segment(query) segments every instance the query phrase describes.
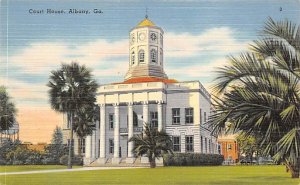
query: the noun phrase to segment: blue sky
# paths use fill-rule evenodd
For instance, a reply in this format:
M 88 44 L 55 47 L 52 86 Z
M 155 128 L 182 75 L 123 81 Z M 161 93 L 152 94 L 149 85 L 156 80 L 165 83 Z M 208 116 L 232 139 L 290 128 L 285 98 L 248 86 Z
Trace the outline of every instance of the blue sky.
M 213 83 L 215 67 L 226 66 L 226 56 L 235 55 L 246 50 L 249 43 L 258 37 L 259 33 L 268 17 L 278 20 L 288 19 L 300 25 L 300 0 L 261 0 L 247 1 L 225 0 L 197 1 L 189 0 L 185 1 L 175 0 L 153 1 L 79 1 L 35 1 L 1 0 L 1 33 L 0 38 L 1 42 L 0 63 L 0 85 L 6 85 L 11 95 L 22 113 L 22 107 L 31 108 L 39 107 L 49 109 L 46 84 L 51 70 L 57 69 L 61 62 L 77 61 L 93 69 L 93 73 L 99 84 L 122 81 L 128 66 L 128 32 L 144 18 L 146 7 L 148 8 L 148 14 L 150 19 L 164 30 L 164 60 L 165 70 L 169 77 L 180 81 L 189 80 L 200 80 L 207 88 Z M 45 13 L 41 15 L 28 13 L 29 9 L 39 10 L 44 9 L 67 10 L 75 8 L 92 10 L 97 9 L 103 10 L 103 14 L 73 15 L 69 14 L 57 15 L 50 15 Z

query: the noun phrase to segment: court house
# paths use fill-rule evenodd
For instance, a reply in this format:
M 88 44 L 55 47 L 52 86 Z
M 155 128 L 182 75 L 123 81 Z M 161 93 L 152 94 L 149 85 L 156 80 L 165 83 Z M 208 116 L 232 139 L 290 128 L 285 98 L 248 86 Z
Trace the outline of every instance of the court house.
M 217 153 L 217 138 L 213 136 L 205 124 L 211 112 L 211 99 L 210 95 L 198 80 L 192 81 L 180 81 L 173 79 L 169 79 L 164 70 L 164 66 L 173 61 L 164 61 L 164 30 L 156 25 L 147 17 L 131 30 L 129 34 L 129 62 L 123 66 L 129 66 L 123 81 L 104 85 L 100 85 L 97 96 L 97 103 L 100 108 L 99 112 L 100 118 L 96 125 L 96 129 L 92 136 L 88 136 L 82 141 L 74 139 L 75 151 L 80 143 L 83 149 L 85 165 L 122 164 L 148 163 L 148 161 L 142 158 L 138 158 L 132 154 L 133 143 L 128 141 L 134 134 L 138 134 L 142 132 L 144 123 L 148 123 L 160 130 L 165 130 L 172 138 L 174 152 Z

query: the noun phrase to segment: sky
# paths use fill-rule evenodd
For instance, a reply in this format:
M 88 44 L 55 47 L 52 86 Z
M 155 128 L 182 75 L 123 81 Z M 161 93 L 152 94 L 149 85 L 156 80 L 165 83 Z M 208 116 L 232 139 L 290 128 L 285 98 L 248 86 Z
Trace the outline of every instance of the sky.
M 32 0 L 28 1 L 20 0 L 0 0 L 0 85 L 5 85 L 18 110 L 17 119 L 20 125 L 20 140 L 34 143 L 41 142 L 49 142 L 54 128 L 62 125 L 62 115 L 51 110 L 46 85 L 49 79 L 50 72 L 59 68 L 62 62 L 67 63 L 74 61 L 85 65 L 92 70 L 92 74 L 99 84 L 104 84 L 122 81 L 128 68 L 129 50 L 129 31 L 144 19 L 147 10 L 149 19 L 164 30 L 164 67 L 168 77 L 180 81 L 199 80 L 208 90 L 213 83 L 216 68 L 226 65 L 227 57 L 231 55 L 236 56 L 248 49 L 251 42 L 261 36 L 260 32 L 268 18 L 271 17 L 275 20 L 290 20 L 300 25 L 300 0 L 255 0 L 251 1 L 245 0 L 198 0 L 162 0 L 150 1 L 124 0 L 98 1 L 94 0 L 86 1 L 77 0 L 73 1 L 67 0 L 42 1 Z M 91 14 L 69 14 L 69 9 L 90 10 Z M 67 11 L 65 14 L 46 14 L 47 9 Z M 34 14 L 29 12 L 32 10 L 44 10 L 44 14 Z M 94 14 L 94 9 L 100 10 L 104 13 Z

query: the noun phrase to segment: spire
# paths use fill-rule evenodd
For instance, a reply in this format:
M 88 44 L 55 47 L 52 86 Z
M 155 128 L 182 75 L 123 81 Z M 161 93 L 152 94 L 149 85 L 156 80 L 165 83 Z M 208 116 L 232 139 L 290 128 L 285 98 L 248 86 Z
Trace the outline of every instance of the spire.
M 148 8 L 146 6 L 146 13 L 145 18 L 148 19 Z

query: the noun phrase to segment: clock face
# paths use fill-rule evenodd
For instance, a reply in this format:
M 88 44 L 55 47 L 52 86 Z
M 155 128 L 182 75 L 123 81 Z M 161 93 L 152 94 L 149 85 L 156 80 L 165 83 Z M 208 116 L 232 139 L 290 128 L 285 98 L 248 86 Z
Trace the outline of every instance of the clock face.
M 150 37 L 152 41 L 156 41 L 157 39 L 157 37 L 155 33 L 151 33 Z
M 140 33 L 139 36 L 139 40 L 143 41 L 145 38 L 145 34 L 144 33 Z

